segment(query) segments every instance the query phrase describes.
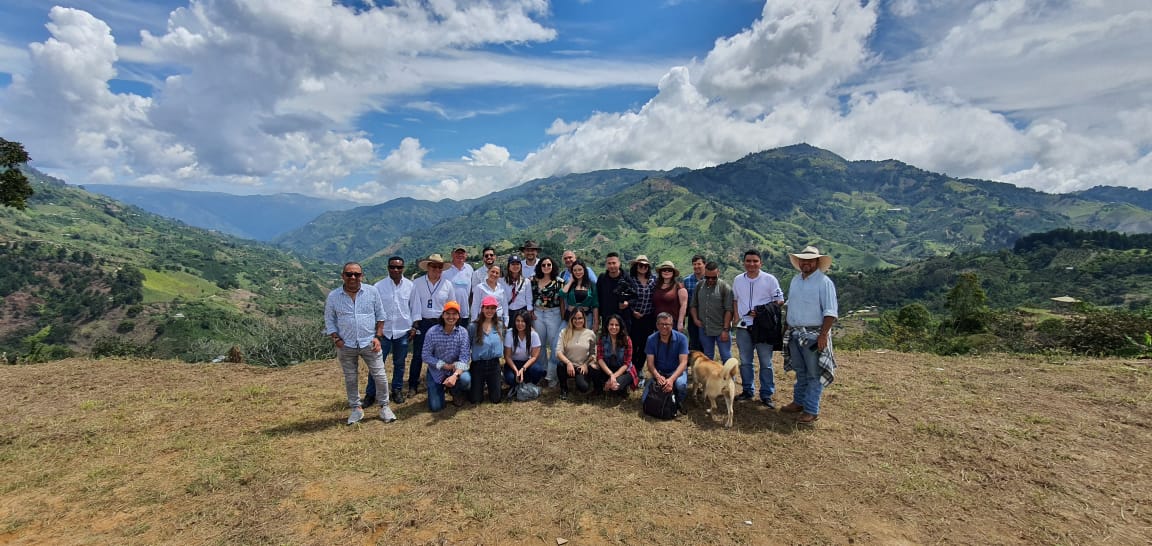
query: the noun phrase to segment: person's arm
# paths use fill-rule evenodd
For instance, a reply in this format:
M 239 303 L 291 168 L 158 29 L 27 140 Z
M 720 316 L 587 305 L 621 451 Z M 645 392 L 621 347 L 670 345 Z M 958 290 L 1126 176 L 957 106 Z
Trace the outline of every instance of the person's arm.
M 512 347 L 515 342 L 515 332 L 509 329 L 505 334 L 503 355 L 504 354 L 505 365 L 511 369 L 514 373 L 518 373 L 519 371 L 516 367 L 513 358 Z
M 612 373 L 608 367 L 604 359 L 604 345 L 603 340 L 598 340 L 596 347 L 596 364 L 599 369 L 611 377 Z
M 679 304 L 680 304 L 676 324 L 678 330 L 683 330 L 685 326 L 685 321 L 688 297 L 686 288 L 681 283 L 678 293 Z

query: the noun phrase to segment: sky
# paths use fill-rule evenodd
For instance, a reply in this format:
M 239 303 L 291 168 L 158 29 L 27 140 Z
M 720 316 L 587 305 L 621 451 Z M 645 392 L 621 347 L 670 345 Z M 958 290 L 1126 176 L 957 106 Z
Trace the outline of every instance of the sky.
M 701 168 L 739 159 L 749 153 L 805 142 L 856 161 L 893 159 L 952 176 L 997 180 L 1050 192 L 1068 192 L 1103 184 L 1152 189 L 1152 4 L 1145 0 L 553 0 L 0 0 L 0 137 L 23 143 L 37 168 L 76 184 L 113 183 L 246 194 L 290 192 L 376 203 L 405 196 L 431 200 L 475 197 L 542 177 L 612 168 L 650 169 Z

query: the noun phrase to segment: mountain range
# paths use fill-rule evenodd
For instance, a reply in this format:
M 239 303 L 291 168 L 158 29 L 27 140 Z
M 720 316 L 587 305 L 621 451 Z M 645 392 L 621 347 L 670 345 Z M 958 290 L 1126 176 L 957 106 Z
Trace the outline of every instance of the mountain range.
M 357 206 L 355 202 L 313 197 L 299 194 L 237 195 L 218 192 L 193 191 L 135 186 L 89 184 L 82 187 L 91 192 L 107 196 L 156 214 L 181 221 L 187 225 L 216 231 L 242 238 L 268 242 L 286 232 L 303 227 L 307 222 L 325 212 L 350 209 Z
M 1050 194 L 993 181 L 954 178 L 895 161 L 849 161 L 825 150 L 802 144 L 748 155 L 737 161 L 703 169 L 662 172 L 618 170 L 568 175 L 536 180 L 473 200 L 429 202 L 406 198 L 377 205 L 323 214 L 304 227 L 276 238 L 276 243 L 302 255 L 333 262 L 358 260 L 380 272 L 386 255 L 398 254 L 412 260 L 462 244 L 475 256 L 485 244 L 510 254 L 527 238 L 540 241 L 548 253 L 571 248 L 598 265 L 606 253 L 614 250 L 629 258 L 639 254 L 684 265 L 697 252 L 724 264 L 737 264 L 744 250 L 755 247 L 776 265 L 787 266 L 786 253 L 812 244 L 832 253 L 841 269 L 860 270 L 900 266 L 931 257 L 969 250 L 1004 248 L 1023 235 L 1061 228 L 1152 233 L 1152 192 L 1123 188 L 1097 188 L 1073 194 Z

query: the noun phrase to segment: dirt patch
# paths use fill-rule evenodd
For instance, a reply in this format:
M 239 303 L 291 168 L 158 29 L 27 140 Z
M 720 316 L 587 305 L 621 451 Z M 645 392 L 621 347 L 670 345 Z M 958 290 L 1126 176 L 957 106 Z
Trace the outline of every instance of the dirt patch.
M 423 394 L 396 408 L 400 421 L 385 426 L 371 410 L 362 425 L 346 427 L 341 375 L 334 360 L 282 369 L 137 360 L 71 360 L 39 366 L 0 366 L 5 395 L 0 401 L 0 541 L 7 543 L 167 543 L 554 544 L 558 536 L 575 543 L 858 544 L 983 543 L 1147 543 L 1152 537 L 1152 481 L 1147 462 L 1152 451 L 1152 372 L 1146 362 L 1010 357 L 959 358 L 843 352 L 837 381 L 828 391 L 817 427 L 799 428 L 788 418 L 755 403 L 738 403 L 733 430 L 724 430 L 697 406 L 673 422 L 658 422 L 640 417 L 638 401 L 578 397 L 562 403 L 552 391 L 536 402 L 472 406 L 429 414 Z M 778 403 L 788 402 L 792 378 L 777 371 Z

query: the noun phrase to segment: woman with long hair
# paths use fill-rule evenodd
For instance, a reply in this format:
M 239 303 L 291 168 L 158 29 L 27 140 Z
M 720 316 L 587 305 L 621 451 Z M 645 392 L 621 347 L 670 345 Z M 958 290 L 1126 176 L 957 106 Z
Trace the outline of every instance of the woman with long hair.
M 507 300 L 508 304 L 505 324 L 510 325 L 513 318 L 519 313 L 529 312 L 533 311 L 531 282 L 523 274 L 523 265 L 520 257 L 513 255 L 508 258 L 506 274 L 502 280 L 505 290 L 508 295 Z
M 542 342 L 538 370 L 543 372 L 548 385 L 555 385 L 557 381 L 556 367 L 557 363 L 555 349 L 559 333 L 563 325 L 562 308 L 563 297 L 561 293 L 564 283 L 560 280 L 555 261 L 550 257 L 544 257 L 539 260 L 536 266 L 532 284 L 533 315 L 531 323 L 536 329 Z
M 501 278 L 502 271 L 500 266 L 493 264 L 486 272 L 484 280 L 473 286 L 471 292 L 471 317 L 480 317 L 482 301 L 487 297 L 495 297 L 498 303 L 496 317 L 507 324 L 508 295 Z
M 480 315 L 473 320 L 469 328 L 472 341 L 472 361 L 470 367 L 472 378 L 470 393 L 470 402 L 479 403 L 483 398 L 485 386 L 488 390 L 488 401 L 498 404 L 501 400 L 501 368 L 500 359 L 503 354 L 503 346 L 504 330 L 502 322 L 497 315 L 498 301 L 494 296 L 486 296 L 481 302 Z
M 563 299 L 563 307 L 565 314 L 571 313 L 574 309 L 579 308 L 583 309 L 589 318 L 587 327 L 596 332 L 599 322 L 598 298 L 595 284 L 591 282 L 585 264 L 577 259 L 571 266 L 571 277 L 562 289 Z
M 504 340 L 504 350 L 505 366 L 503 370 L 504 381 L 510 388 L 526 381 L 537 385 L 545 375 L 545 371 L 539 357 L 542 353 L 540 336 L 533 328 L 533 322 L 530 313 L 520 313 L 513 320 L 513 327 L 506 332 Z
M 668 312 L 673 318 L 673 329 L 679 331 L 684 332 L 683 324 L 687 308 L 688 299 L 687 290 L 679 280 L 679 272 L 671 261 L 664 261 L 656 269 L 655 285 L 652 292 L 653 313 L 658 316 L 661 312 Z
M 623 319 L 616 313 L 606 319 L 602 335 L 597 346 L 596 365 L 589 376 L 596 392 L 607 391 L 626 397 L 631 389 L 636 386 L 637 378 L 636 370 L 631 361 L 632 355 L 632 344 L 624 325 Z
M 568 400 L 568 377 L 574 378 L 577 390 L 583 393 L 589 392 L 591 388 L 587 377 L 593 366 L 596 355 L 596 337 L 594 331 L 586 327 L 587 317 L 582 308 L 575 308 L 569 317 L 567 327 L 561 332 L 556 351 L 558 359 L 557 373 L 559 381 L 560 395 L 562 400 Z
M 626 302 L 625 312 L 630 312 L 632 317 L 629 333 L 633 345 L 632 360 L 634 367 L 638 370 L 644 369 L 646 360 L 645 347 L 649 336 L 656 331 L 655 314 L 652 308 L 652 292 L 655 285 L 655 280 L 651 273 L 651 265 L 646 255 L 639 255 L 632 261 L 628 279 L 631 296 Z

